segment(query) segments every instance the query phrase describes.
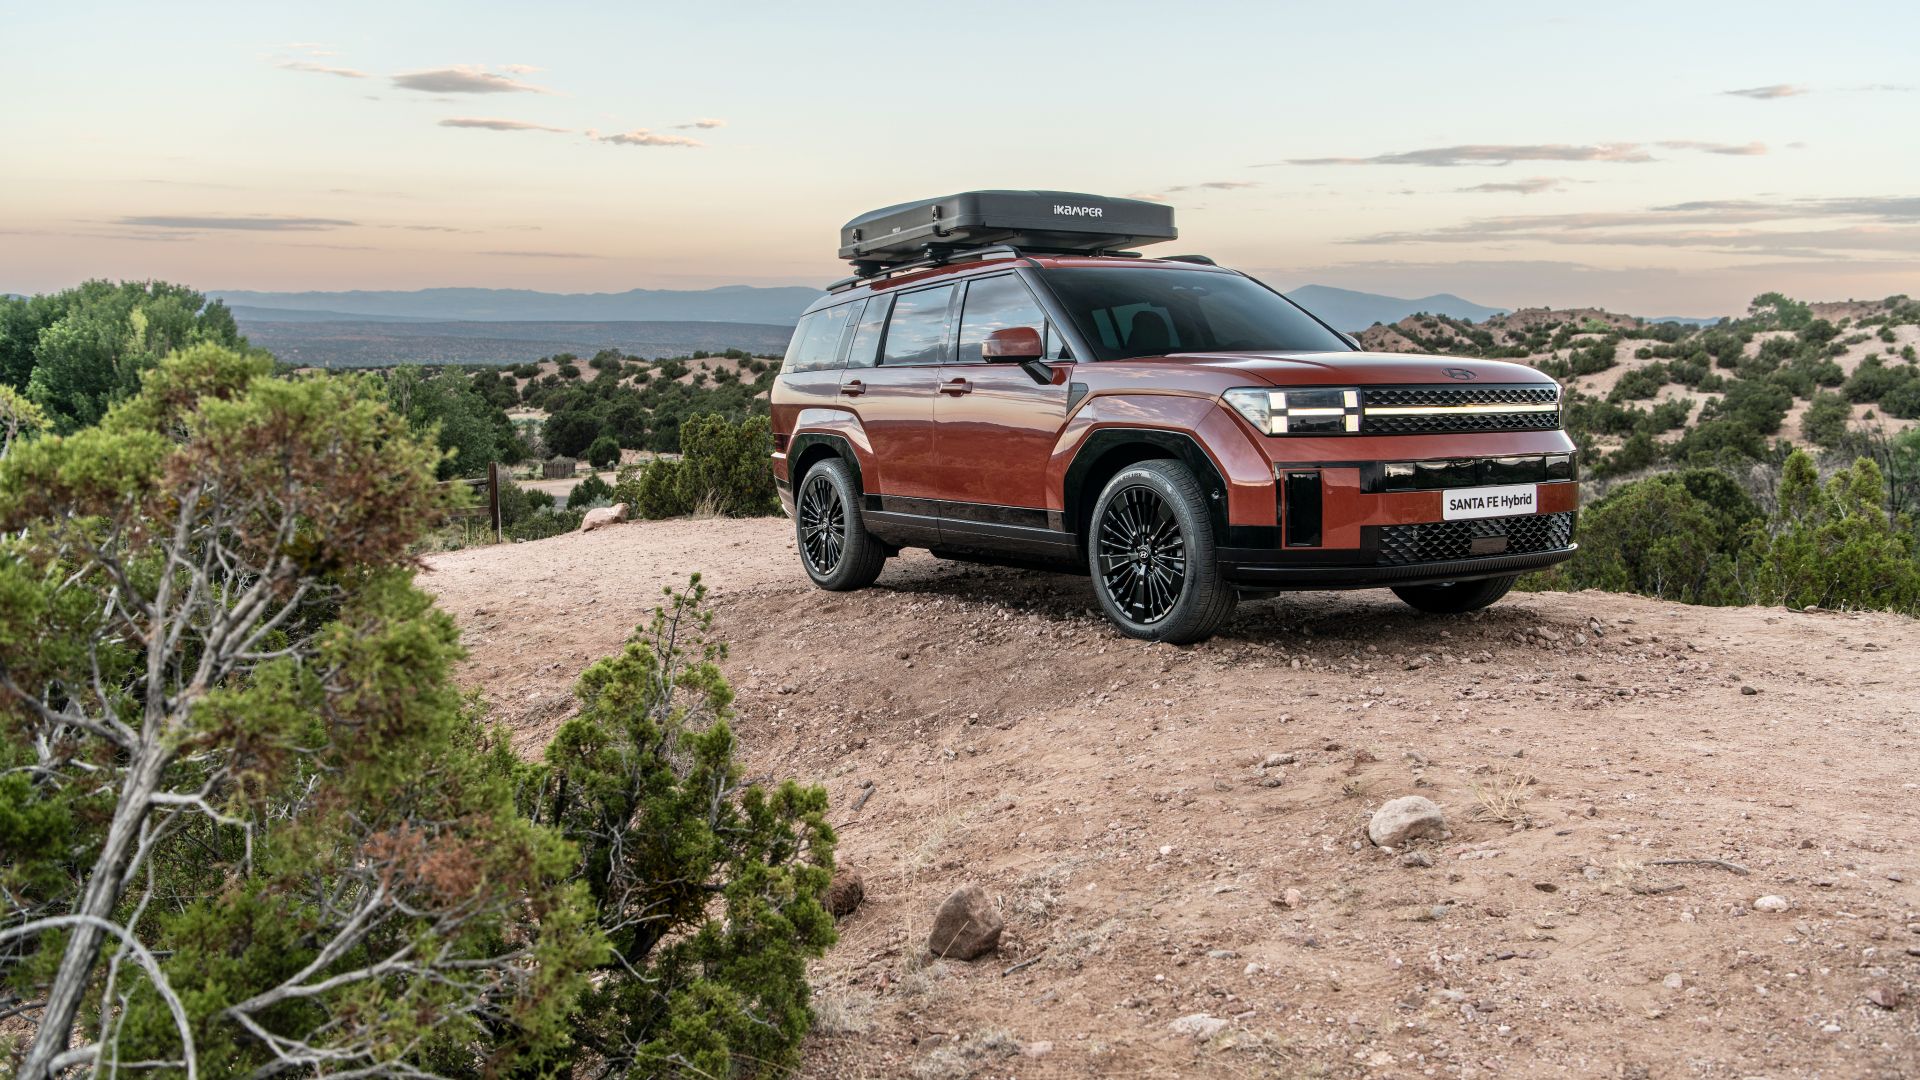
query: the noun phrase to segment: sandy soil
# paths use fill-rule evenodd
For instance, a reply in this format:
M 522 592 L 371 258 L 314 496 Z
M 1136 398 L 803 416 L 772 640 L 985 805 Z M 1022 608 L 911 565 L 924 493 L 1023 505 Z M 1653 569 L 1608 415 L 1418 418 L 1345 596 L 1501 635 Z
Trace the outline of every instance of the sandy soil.
M 1920 1075 L 1920 622 L 1891 615 L 1686 607 L 1603 593 L 1515 595 L 1478 617 L 1422 618 L 1383 592 L 1297 595 L 1244 604 L 1225 634 L 1196 648 L 1148 645 L 1116 637 L 1096 617 L 1084 579 L 899 558 L 869 592 L 834 596 L 809 589 L 795 564 L 788 523 L 781 520 L 636 523 L 583 535 L 435 555 L 423 580 L 461 620 L 472 655 L 463 672 L 534 754 L 570 709 L 569 683 L 585 662 L 615 649 L 668 585 L 699 569 L 716 594 L 749 766 L 828 785 L 843 863 L 863 871 L 868 899 L 814 973 L 820 1019 L 804 1072 L 823 1077 L 1267 1076 L 1892 1077 Z M 925 960 L 925 931 L 941 898 L 970 881 L 994 895 L 1009 923 L 998 954 L 972 963 Z M 1388 853 L 1363 839 L 1373 809 L 1411 793 L 1443 806 L 1452 836 Z M 1180 1033 L 1174 1022 L 1200 1013 L 1221 1023 L 1210 1037 Z M 1761 895 L 1785 897 L 1786 912 L 1754 911 Z

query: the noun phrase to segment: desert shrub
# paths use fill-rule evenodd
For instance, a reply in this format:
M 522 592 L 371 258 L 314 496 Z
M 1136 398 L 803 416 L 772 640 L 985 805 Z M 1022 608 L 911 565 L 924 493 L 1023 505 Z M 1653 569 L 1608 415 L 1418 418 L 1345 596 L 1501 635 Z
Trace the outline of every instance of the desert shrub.
M 1816 446 L 1829 449 L 1837 447 L 1845 436 L 1852 409 L 1843 396 L 1836 393 L 1820 393 L 1813 398 L 1802 417 L 1801 430 L 1803 437 Z
M 572 487 L 568 495 L 566 505 L 569 510 L 588 508 L 611 500 L 614 493 L 613 487 L 595 473 L 591 473 Z
M 1609 395 L 1609 399 L 1614 401 L 1641 400 L 1653 398 L 1667 382 L 1667 373 L 1664 364 L 1654 363 L 1625 372 Z
M 1579 540 L 1583 551 L 1574 559 L 1535 577 L 1533 587 L 1573 590 L 1587 588 L 1636 593 L 1689 603 L 1718 604 L 1739 602 L 1737 560 L 1746 529 L 1761 517 L 1751 498 L 1724 474 L 1706 468 L 1657 475 L 1622 485 L 1581 513 Z
M 555 502 L 553 494 L 541 490 L 524 488 L 503 478 L 499 488 L 499 502 L 502 528 L 507 528 L 534 515 L 551 509 Z
M 1864 358 L 1853 374 L 1843 385 L 1842 392 L 1850 402 L 1861 403 L 1879 402 L 1888 394 L 1916 377 L 1914 369 L 1906 367 L 1889 367 L 1879 355 L 1871 354 Z
M 834 835 L 826 821 L 827 797 L 822 787 L 748 780 L 736 759 L 730 724 L 732 694 L 717 665 L 725 648 L 708 637 L 711 622 L 697 574 L 688 593 L 668 592 L 666 601 L 619 653 L 587 668 L 575 686 L 580 711 L 563 725 L 523 788 L 523 809 L 580 847 L 583 883 L 613 954 L 596 970 L 574 1019 L 574 1056 L 598 1074 L 702 1076 L 779 1075 L 791 1068 L 810 1021 L 805 964 L 834 942 L 834 927 L 823 902 L 832 872 Z
M 1597 373 L 1615 366 L 1618 338 L 1609 336 L 1582 348 L 1576 348 L 1569 354 L 1569 370 L 1572 375 L 1577 376 Z
M 509 541 L 529 541 L 543 539 L 571 532 L 578 529 L 584 516 L 584 510 L 549 510 L 532 514 L 503 529 L 503 538 Z
M 1909 611 L 1920 609 L 1920 554 L 1909 523 L 1891 519 L 1887 511 L 1887 490 L 1881 470 L 1864 457 L 1821 484 L 1811 457 L 1797 450 L 1787 459 L 1777 494 L 1777 508 L 1749 551 L 1753 597 L 1756 602 L 1802 607 L 1811 605 Z
M 617 485 L 615 499 L 628 504 L 633 517 L 648 519 L 660 519 L 684 516 L 692 512 L 695 506 L 686 497 L 682 483 L 683 465 L 679 459 L 657 458 L 649 462 L 622 470 L 621 483 Z
M 716 414 L 692 418 L 681 426 L 680 438 L 683 455 L 680 481 L 689 504 L 729 516 L 752 516 L 776 513 L 778 506 L 772 478 L 770 422 L 764 417 L 752 417 L 738 424 Z
M 96 1043 L 107 1060 L 214 1078 L 333 1072 L 416 1076 L 452 1070 L 536 1071 L 570 1045 L 566 1018 L 604 948 L 570 843 L 517 812 L 514 760 L 504 738 L 481 727 L 451 676 L 460 652 L 453 622 L 411 583 L 410 550 L 449 499 L 433 477 L 441 452 L 386 406 L 373 379 L 272 379 L 268 361 L 204 344 L 165 359 L 97 427 L 13 445 L 0 468 L 0 669 L 7 681 L 0 726 L 0 1002 L 45 1002 L 23 1021 L 32 1034 L 18 1072 L 43 1077 L 70 1067 L 60 1056 Z
M 602 434 L 587 448 L 586 457 L 589 463 L 596 468 L 611 468 L 619 463 L 621 450 L 619 441 L 614 436 Z

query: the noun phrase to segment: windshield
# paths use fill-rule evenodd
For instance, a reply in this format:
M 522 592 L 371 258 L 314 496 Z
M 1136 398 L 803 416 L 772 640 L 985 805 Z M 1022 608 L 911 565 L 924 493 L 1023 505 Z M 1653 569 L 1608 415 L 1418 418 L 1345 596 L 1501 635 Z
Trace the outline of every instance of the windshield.
M 1304 352 L 1349 351 L 1352 346 L 1282 296 L 1239 274 L 1154 267 L 1108 268 L 1075 267 L 1046 270 L 1043 276 L 1100 361 L 1185 352 Z

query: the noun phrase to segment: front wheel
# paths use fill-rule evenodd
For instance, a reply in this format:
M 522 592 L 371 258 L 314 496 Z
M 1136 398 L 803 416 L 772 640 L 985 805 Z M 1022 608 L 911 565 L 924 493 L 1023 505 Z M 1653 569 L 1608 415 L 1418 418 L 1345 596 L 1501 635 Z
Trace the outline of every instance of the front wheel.
M 1468 581 L 1439 583 L 1427 585 L 1394 587 L 1392 591 L 1403 601 L 1417 610 L 1431 614 L 1459 614 L 1480 610 L 1493 604 L 1505 595 L 1517 580 L 1518 575 Z
M 1212 636 L 1230 615 L 1238 598 L 1234 589 L 1222 580 L 1216 558 L 1215 540 L 1202 489 L 1190 470 L 1174 460 L 1151 460 L 1125 468 L 1108 482 L 1094 508 L 1087 545 L 1094 590 L 1105 615 L 1121 632 L 1135 638 L 1179 644 L 1197 642 Z
M 872 585 L 883 568 L 887 554 L 878 541 L 867 532 L 860 517 L 859 490 L 847 465 L 839 459 L 826 459 L 805 472 L 797 493 L 795 519 L 797 544 L 803 566 L 816 587 L 832 591 L 849 591 Z

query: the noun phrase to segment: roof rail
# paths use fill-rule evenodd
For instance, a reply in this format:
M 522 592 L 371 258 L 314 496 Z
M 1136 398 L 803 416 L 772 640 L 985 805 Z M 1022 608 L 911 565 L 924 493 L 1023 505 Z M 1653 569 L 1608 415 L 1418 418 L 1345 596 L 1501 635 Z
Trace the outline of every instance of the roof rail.
M 997 256 L 1034 261 L 1035 255 L 1067 255 L 1085 257 L 1140 258 L 1140 252 L 1121 250 L 1080 251 L 1037 248 L 1021 248 L 1006 243 L 976 247 L 942 244 L 928 244 L 920 258 L 907 262 L 885 264 L 856 262 L 854 275 L 831 283 L 826 290 L 830 293 L 840 292 L 861 284 L 882 281 L 898 273 L 935 267 L 958 261 Z

